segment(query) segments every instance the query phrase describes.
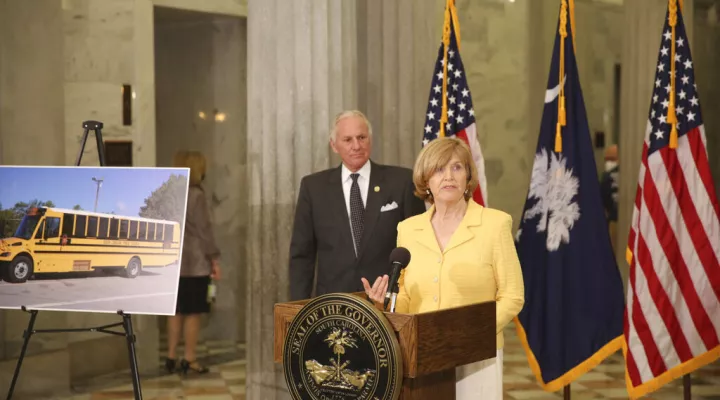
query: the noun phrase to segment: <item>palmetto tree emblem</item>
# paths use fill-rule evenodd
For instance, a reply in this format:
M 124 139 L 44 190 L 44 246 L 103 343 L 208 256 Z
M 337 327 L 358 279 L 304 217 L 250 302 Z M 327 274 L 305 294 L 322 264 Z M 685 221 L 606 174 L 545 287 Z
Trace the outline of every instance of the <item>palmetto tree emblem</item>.
M 549 153 L 544 148 L 535 155 L 528 198 L 537 198 L 536 203 L 524 213 L 523 220 L 528 220 L 540 216 L 537 225 L 537 232 L 547 232 L 546 246 L 549 251 L 556 251 L 562 243 L 570 243 L 570 232 L 581 215 L 579 206 L 575 200 L 579 189 L 579 181 L 571 169 L 566 168 L 567 161 L 561 154 Z M 519 230 L 516 239 L 518 240 L 523 231 Z
M 332 349 L 333 353 L 337 356 L 337 360 L 331 360 L 331 362 L 335 368 L 335 375 L 334 379 L 338 381 L 343 381 L 345 380 L 342 373 L 343 369 L 349 364 L 349 361 L 341 364 L 341 356 L 345 354 L 346 347 L 351 348 L 357 348 L 356 340 L 352 336 L 350 332 L 344 329 L 334 328 L 332 332 L 324 340 Z

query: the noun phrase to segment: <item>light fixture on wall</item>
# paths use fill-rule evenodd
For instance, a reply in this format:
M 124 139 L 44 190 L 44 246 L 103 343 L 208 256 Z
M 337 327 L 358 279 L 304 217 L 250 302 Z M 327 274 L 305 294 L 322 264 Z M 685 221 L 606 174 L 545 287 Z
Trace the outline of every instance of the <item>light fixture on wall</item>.
M 214 116 L 214 120 L 217 122 L 223 122 L 226 120 L 227 116 L 224 112 L 219 112 L 217 109 L 213 111 Z M 203 111 L 199 111 L 198 113 L 198 117 L 203 120 L 209 119 L 208 118 L 207 114 Z

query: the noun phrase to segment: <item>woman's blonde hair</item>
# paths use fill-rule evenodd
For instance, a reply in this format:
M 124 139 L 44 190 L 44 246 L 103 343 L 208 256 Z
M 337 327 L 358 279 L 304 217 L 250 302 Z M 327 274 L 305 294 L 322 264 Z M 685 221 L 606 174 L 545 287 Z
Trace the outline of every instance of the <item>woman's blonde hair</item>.
M 478 185 L 478 173 L 470 150 L 467 144 L 461 140 L 456 138 L 445 137 L 433 140 L 422 149 L 416 161 L 413 172 L 413 180 L 415 187 L 415 195 L 421 199 L 430 203 L 434 203 L 432 195 L 429 191 L 429 181 L 436 170 L 446 165 L 455 154 L 465 166 L 467 174 L 467 182 L 466 191 L 464 194 L 465 200 L 469 200 Z
M 206 170 L 206 160 L 203 154 L 198 151 L 191 151 L 181 150 L 175 154 L 173 163 L 175 167 L 186 168 L 190 169 L 189 181 L 190 185 L 199 185 L 203 181 Z

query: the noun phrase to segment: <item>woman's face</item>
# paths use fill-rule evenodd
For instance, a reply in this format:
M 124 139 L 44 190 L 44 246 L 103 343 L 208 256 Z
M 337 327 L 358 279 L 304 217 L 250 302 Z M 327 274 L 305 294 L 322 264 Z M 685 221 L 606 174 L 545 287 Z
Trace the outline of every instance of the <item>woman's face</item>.
M 451 204 L 460 201 L 463 197 L 467 186 L 468 176 L 466 168 L 464 164 L 455 153 L 446 165 L 438 168 L 430 178 L 428 185 L 433 197 L 435 203 L 442 203 Z

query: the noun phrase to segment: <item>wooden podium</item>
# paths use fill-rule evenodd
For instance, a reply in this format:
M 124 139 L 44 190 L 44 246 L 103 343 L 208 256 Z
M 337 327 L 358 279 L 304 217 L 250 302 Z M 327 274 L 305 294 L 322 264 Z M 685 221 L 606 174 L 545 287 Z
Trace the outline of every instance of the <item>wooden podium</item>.
M 430 399 L 455 399 L 455 367 L 496 357 L 496 310 L 495 302 L 486 302 L 467 306 L 419 314 L 403 314 L 383 312 L 395 331 L 399 342 L 403 365 L 403 385 L 400 399 L 405 400 Z M 282 364 L 284 341 L 292 319 L 310 299 L 276 304 L 274 308 L 274 362 Z M 365 293 L 352 293 L 365 300 Z

